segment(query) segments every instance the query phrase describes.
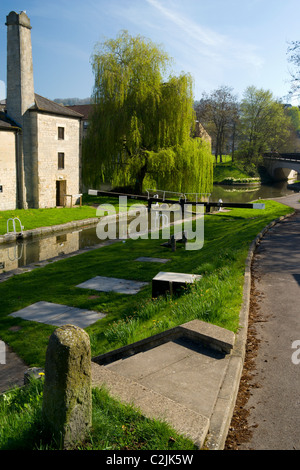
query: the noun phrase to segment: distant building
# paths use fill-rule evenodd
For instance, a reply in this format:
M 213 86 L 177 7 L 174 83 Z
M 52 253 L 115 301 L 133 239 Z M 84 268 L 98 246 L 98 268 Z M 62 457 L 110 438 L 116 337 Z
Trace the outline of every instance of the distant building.
M 201 123 L 197 120 L 195 123 L 195 137 L 198 137 L 208 142 L 210 145 L 211 147 L 212 140 L 210 136 L 205 129 Z
M 91 114 L 93 108 L 93 104 L 84 104 L 80 105 L 70 105 L 65 107 L 76 112 L 82 115 L 82 134 L 83 138 L 86 137 L 89 123 L 89 118 Z
M 45 98 L 35 93 L 34 88 L 30 21 L 25 12 L 17 13 L 12 11 L 7 17 L 7 99 L 0 102 L 0 210 L 6 210 L 18 208 L 47 208 L 66 205 L 71 198 L 67 197 L 79 195 L 81 186 L 80 175 L 81 161 L 82 115 L 74 110 L 63 106 Z

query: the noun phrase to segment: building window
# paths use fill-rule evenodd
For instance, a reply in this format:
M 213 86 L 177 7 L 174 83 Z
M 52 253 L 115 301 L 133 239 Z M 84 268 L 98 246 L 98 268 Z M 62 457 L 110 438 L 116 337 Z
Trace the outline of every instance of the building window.
M 58 153 L 58 168 L 59 170 L 64 169 L 64 155 L 65 157 L 64 153 Z
M 64 131 L 65 131 L 64 127 L 58 127 L 58 140 L 64 140 Z

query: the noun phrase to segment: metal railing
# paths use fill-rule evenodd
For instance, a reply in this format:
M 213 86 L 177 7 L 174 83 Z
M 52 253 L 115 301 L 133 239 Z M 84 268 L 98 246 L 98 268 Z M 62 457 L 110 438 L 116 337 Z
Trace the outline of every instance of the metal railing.
M 211 195 L 211 193 L 191 193 L 175 192 L 163 190 L 158 190 L 148 189 L 146 190 L 148 197 L 148 199 L 152 198 L 157 199 L 161 199 L 164 201 L 167 199 L 171 199 L 175 198 L 179 200 L 180 201 L 184 199 L 185 201 L 186 202 L 191 200 L 197 202 L 209 202 L 209 199 Z M 150 193 L 153 193 L 153 196 L 150 195 Z M 190 197 L 193 195 L 194 199 Z
M 9 218 L 7 221 L 7 233 L 23 233 L 24 225 L 23 227 L 19 218 L 15 217 L 16 218 Z M 20 229 L 18 232 L 16 229 L 16 220 L 19 223 Z M 10 221 L 12 221 L 13 227 L 13 231 L 11 232 L 9 228 L 10 226 Z

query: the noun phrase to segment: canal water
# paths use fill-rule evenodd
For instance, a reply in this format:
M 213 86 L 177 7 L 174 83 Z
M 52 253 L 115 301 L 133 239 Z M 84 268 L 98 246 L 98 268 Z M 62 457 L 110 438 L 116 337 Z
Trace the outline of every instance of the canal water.
M 295 193 L 295 191 L 288 188 L 288 182 L 280 182 L 270 185 L 256 185 L 215 185 L 210 198 L 211 201 L 217 201 L 221 198 L 223 202 L 235 202 L 246 203 L 250 202 L 254 200 L 263 199 L 277 198 L 289 195 Z
M 32 264 L 55 258 L 62 255 L 68 255 L 83 249 L 95 247 L 101 243 L 96 232 L 96 225 L 83 227 L 79 230 L 74 229 L 49 236 L 43 236 L 36 238 L 19 240 L 15 243 L 7 244 L 0 244 L 0 274 L 7 273 Z M 290 194 L 294 194 L 294 190 L 288 189 L 286 181 L 272 185 L 250 186 L 235 186 L 215 185 L 209 200 L 214 202 L 220 199 L 224 202 L 239 202 L 244 203 L 259 199 L 277 198 Z

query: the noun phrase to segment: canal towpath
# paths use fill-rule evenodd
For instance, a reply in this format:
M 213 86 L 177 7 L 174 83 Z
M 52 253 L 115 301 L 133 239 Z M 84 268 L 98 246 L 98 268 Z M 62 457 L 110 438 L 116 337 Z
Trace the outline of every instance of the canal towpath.
M 249 395 L 243 410 L 237 407 L 234 416 L 239 419 L 246 415 L 246 431 L 239 432 L 231 428 L 229 436 L 230 448 L 237 450 L 300 450 L 300 433 L 299 429 L 300 413 L 300 365 L 298 357 L 300 334 L 300 309 L 298 301 L 300 290 L 300 194 L 274 199 L 295 209 L 295 214 L 276 225 L 266 233 L 256 250 L 252 263 L 252 296 L 255 296 L 255 313 L 253 323 L 251 327 L 255 340 L 249 347 L 249 353 L 253 361 L 249 381 L 245 384 Z M 253 344 L 256 344 L 256 351 L 253 356 Z M 233 419 L 232 427 L 238 422 Z M 246 376 L 249 371 L 245 369 Z

